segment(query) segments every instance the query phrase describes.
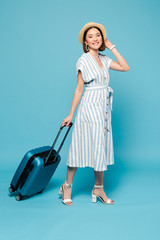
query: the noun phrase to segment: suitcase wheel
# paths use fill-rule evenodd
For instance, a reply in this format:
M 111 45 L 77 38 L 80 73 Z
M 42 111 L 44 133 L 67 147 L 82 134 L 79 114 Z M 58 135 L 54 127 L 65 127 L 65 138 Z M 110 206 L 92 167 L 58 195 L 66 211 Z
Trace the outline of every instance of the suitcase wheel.
M 13 193 L 15 191 L 13 187 L 11 185 L 8 190 L 10 192 L 8 193 Z
M 22 196 L 19 194 L 20 195 L 16 195 L 15 199 L 18 201 L 22 200 Z

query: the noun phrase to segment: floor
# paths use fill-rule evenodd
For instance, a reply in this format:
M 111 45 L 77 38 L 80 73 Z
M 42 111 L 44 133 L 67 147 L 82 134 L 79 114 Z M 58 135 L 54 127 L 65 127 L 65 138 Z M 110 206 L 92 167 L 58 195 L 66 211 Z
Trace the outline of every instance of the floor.
M 127 160 L 122 162 L 119 158 L 118 164 L 108 167 L 108 171 L 105 172 L 104 178 L 105 190 L 108 196 L 115 201 L 115 205 L 105 205 L 99 201 L 96 204 L 91 202 L 91 192 L 93 185 L 93 170 L 90 168 L 78 169 L 74 179 L 72 195 L 73 206 L 64 206 L 58 196 L 58 191 L 60 186 L 64 180 L 64 175 L 66 168 L 63 163 L 56 171 L 52 179 L 43 193 L 22 201 L 16 201 L 14 196 L 12 196 L 8 193 L 8 189 L 10 182 L 15 170 L 15 166 L 10 168 L 4 167 L 0 170 L 0 207 L 0 234 L 2 240 L 19 239 L 28 240 L 43 239 L 47 240 L 52 239 L 58 240 L 71 239 L 119 239 L 128 240 L 143 239 L 148 240 L 152 239 L 156 240 L 160 240 L 160 232 L 159 228 L 160 218 L 160 193 L 159 189 L 160 183 L 160 166 L 148 164 L 127 164 Z

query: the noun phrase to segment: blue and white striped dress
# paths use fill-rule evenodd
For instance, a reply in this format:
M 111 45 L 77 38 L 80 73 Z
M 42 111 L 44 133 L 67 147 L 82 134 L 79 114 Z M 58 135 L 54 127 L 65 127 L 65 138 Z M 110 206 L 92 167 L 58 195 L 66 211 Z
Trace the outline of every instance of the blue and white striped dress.
M 109 74 L 108 70 L 110 66 L 112 59 L 105 55 L 99 53 L 100 59 L 103 65 L 103 71 L 93 56 L 88 52 L 83 54 L 77 61 L 76 67 L 77 75 L 80 69 L 85 86 L 85 90 L 78 107 L 77 114 L 73 125 L 72 136 L 67 159 L 67 165 L 71 167 L 92 167 L 96 171 L 102 171 L 107 170 L 107 165 L 114 164 L 114 159 L 113 142 L 112 133 L 111 116 L 113 96 L 113 89 L 109 87 Z

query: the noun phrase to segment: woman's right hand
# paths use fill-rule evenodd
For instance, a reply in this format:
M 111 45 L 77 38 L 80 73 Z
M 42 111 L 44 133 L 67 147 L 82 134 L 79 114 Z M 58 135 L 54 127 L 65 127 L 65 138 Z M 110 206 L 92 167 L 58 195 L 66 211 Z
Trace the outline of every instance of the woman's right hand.
M 64 120 L 63 118 L 62 126 L 65 122 L 66 126 L 67 128 L 69 124 L 72 120 L 73 118 L 73 116 L 72 115 L 68 115 Z

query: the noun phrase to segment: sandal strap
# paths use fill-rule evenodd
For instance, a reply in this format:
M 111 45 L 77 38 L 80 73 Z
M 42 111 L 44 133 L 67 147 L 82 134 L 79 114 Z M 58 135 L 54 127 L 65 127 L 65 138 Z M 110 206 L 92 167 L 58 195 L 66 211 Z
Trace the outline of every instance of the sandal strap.
M 67 188 L 71 188 L 72 186 L 72 184 L 69 184 L 66 182 L 64 183 Z
M 103 188 L 103 185 L 95 185 L 94 188 Z
M 68 202 L 72 202 L 72 200 L 70 199 L 66 199 L 62 201 L 65 203 Z
M 112 200 L 108 198 L 107 201 L 107 203 L 111 203 L 112 201 Z

